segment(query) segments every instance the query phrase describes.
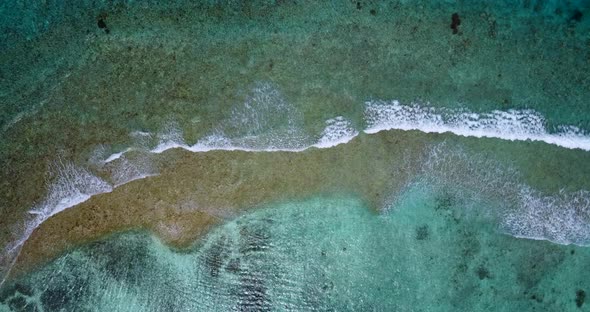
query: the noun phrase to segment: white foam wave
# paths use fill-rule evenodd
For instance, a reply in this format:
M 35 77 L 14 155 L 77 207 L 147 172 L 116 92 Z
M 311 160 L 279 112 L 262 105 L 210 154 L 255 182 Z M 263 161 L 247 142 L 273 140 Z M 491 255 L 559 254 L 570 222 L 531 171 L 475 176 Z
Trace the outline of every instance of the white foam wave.
M 95 152 L 95 159 L 104 159 L 99 161 L 93 161 L 92 163 L 98 164 L 102 166 L 110 163 L 124 156 L 126 153 L 136 151 L 149 151 L 148 147 L 152 142 L 153 137 L 151 133 L 142 131 L 132 131 L 129 135 L 132 140 L 131 146 L 126 148 L 119 152 L 111 153 L 106 159 L 104 156 L 107 149 L 105 146 L 99 146 Z M 160 144 L 183 139 L 176 133 L 175 122 L 167 126 L 161 135 L 158 136 Z
M 311 147 L 326 148 L 348 142 L 358 134 L 351 122 L 340 116 L 326 121 L 326 126 L 319 140 L 314 140 L 313 136 L 306 133 L 303 129 L 303 114 L 294 106 L 287 101 L 276 85 L 266 82 L 257 82 L 249 92 L 243 103 L 236 103 L 231 109 L 231 114 L 224 120 L 218 124 L 210 134 L 191 145 L 185 142 L 180 127 L 174 122 L 170 122 L 158 136 L 159 142 L 150 152 L 158 154 L 170 149 L 179 148 L 194 152 L 205 152 L 217 150 L 232 151 L 236 150 L 254 152 L 262 151 L 271 152 L 279 151 L 298 152 L 303 151 Z M 110 155 L 114 159 L 121 157 L 121 153 Z
M 111 155 L 104 160 L 104 164 L 109 163 L 113 161 L 122 157 L 124 153 L 131 151 L 132 149 L 130 148 L 128 148 L 123 151 L 111 154 Z
M 503 233 L 516 237 L 539 240 L 546 240 L 559 244 L 574 244 L 582 246 L 590 246 L 590 192 L 583 190 L 572 192 L 562 191 L 556 194 L 545 194 L 522 182 L 522 177 L 515 169 L 483 155 L 468 153 L 459 146 L 449 146 L 444 142 L 432 148 L 421 169 L 422 177 L 417 183 L 438 187 L 439 191 L 450 192 L 462 199 L 462 206 L 466 213 L 473 212 L 476 217 L 489 217 L 496 222 Z
M 136 180 L 158 175 L 149 156 L 143 154 L 139 157 L 134 159 L 129 159 L 125 156 L 121 156 L 118 161 L 114 163 L 110 166 L 111 180 L 115 187 L 117 187 L 135 180 Z
M 530 187 L 522 186 L 519 191 L 519 209 L 509 211 L 503 218 L 501 226 L 505 232 L 516 237 L 550 241 L 561 244 L 574 244 L 584 246 L 590 245 L 590 192 L 584 190 L 572 193 L 568 193 L 563 191 L 556 195 L 550 196 L 544 196 Z
M 269 151 L 286 150 L 301 150 L 314 143 L 312 139 L 303 129 L 304 122 L 303 115 L 295 106 L 288 102 L 278 87 L 271 83 L 265 82 L 258 82 L 249 92 L 243 103 L 234 104 L 228 117 L 217 125 L 205 142 L 200 142 L 211 147 L 211 137 L 218 141 L 223 138 L 223 145 L 219 145 L 220 149 L 265 150 Z
M 53 169 L 57 175 L 56 179 L 49 187 L 48 194 L 44 200 L 39 204 L 33 207 L 29 212 L 33 217 L 25 222 L 24 227 L 18 239 L 14 241 L 4 249 L 4 255 L 10 259 L 2 262 L 9 262 L 7 271 L 0 282 L 0 286 L 8 274 L 22 247 L 37 227 L 52 216 L 58 213 L 88 200 L 91 196 L 112 191 L 112 186 L 87 170 L 69 163 L 65 163 L 58 161 Z
M 287 101 L 278 87 L 271 83 L 267 82 L 258 82 L 250 91 L 244 102 L 235 104 L 231 110 L 231 115 L 223 122 L 219 125 L 218 130 L 223 132 L 232 137 L 239 137 L 258 136 L 274 132 L 289 132 L 292 134 L 300 133 L 303 122 L 303 115 L 297 108 Z
M 54 170 L 57 174 L 57 179 L 49 188 L 48 196 L 42 203 L 29 211 L 32 214 L 41 216 L 44 220 L 63 210 L 79 203 L 93 195 L 112 191 L 111 185 L 94 175 L 84 168 L 78 167 L 70 163 L 59 162 Z
M 85 202 L 95 195 L 111 192 L 117 187 L 135 180 L 158 175 L 148 155 L 141 155 L 130 160 L 123 154 L 134 149 L 129 148 L 116 157 L 111 157 L 111 161 L 104 161 L 101 170 L 109 173 L 112 184 L 103 180 L 86 169 L 68 162 L 56 161 L 55 165 L 50 168 L 50 172 L 56 175 L 55 180 L 48 187 L 48 192 L 43 201 L 28 211 L 32 218 L 25 220 L 24 226 L 15 234 L 18 238 L 6 246 L 0 258 L 0 286 L 3 284 L 19 254 L 22 247 L 36 229 L 49 218 L 65 210 Z M 98 147 L 99 154 L 105 147 Z
M 102 166 L 109 167 L 113 186 L 84 169 L 68 164 L 58 166 L 56 182 L 50 186 L 47 198 L 29 212 L 35 216 L 26 223 L 24 234 L 6 249 L 6 254 L 15 255 L 36 227 L 55 214 L 86 201 L 93 195 L 112 191 L 113 187 L 156 174 L 149 161 L 131 161 L 124 155 L 132 151 L 154 153 L 158 154 L 173 148 L 180 148 L 193 152 L 223 151 L 273 152 L 278 151 L 299 152 L 312 148 L 328 148 L 348 142 L 359 134 L 351 122 L 340 116 L 326 121 L 326 127 L 317 140 L 303 132 L 303 116 L 286 101 L 278 89 L 270 84 L 261 83 L 255 87 L 244 103 L 235 106 L 230 117 L 219 125 L 211 134 L 191 145 L 186 143 L 179 126 L 172 121 L 155 137 L 159 140 L 155 148 L 149 149 L 154 137 L 151 133 L 136 131 L 130 134 L 138 144 L 112 154 L 100 162 Z M 502 222 L 503 229 L 514 236 L 548 240 L 558 243 L 590 244 L 589 196 L 587 192 L 551 197 L 544 196 L 526 186 L 520 185 L 493 166 L 480 163 L 459 165 L 456 159 L 445 163 L 442 168 L 430 168 L 424 172 L 439 172 L 444 182 L 471 188 L 473 194 L 482 194 L 491 189 L 497 193 L 494 197 L 504 199 L 508 208 L 510 202 L 518 203 L 517 209 L 508 210 Z M 396 101 L 373 101 L 366 103 L 365 116 L 367 127 L 364 131 L 369 134 L 391 129 L 412 130 L 441 133 L 448 132 L 463 136 L 498 138 L 508 140 L 536 140 L 563 147 L 590 150 L 590 138 L 584 131 L 572 126 L 560 126 L 557 133 L 548 133 L 543 116 L 531 110 L 494 111 L 490 113 L 480 114 L 464 111 L 444 110 L 418 105 L 403 105 Z M 106 148 L 102 146 L 96 155 L 104 155 Z M 430 161 L 429 167 L 437 162 Z
M 312 146 L 320 148 L 329 148 L 337 145 L 346 143 L 348 142 L 358 135 L 358 131 L 354 128 L 351 122 L 345 119 L 341 116 L 337 117 L 326 121 L 326 127 L 323 132 L 321 137 L 317 143 Z
M 182 148 L 186 146 L 183 136 L 182 132 L 176 122 L 171 122 L 166 125 L 163 132 L 159 133 L 157 137 L 158 137 L 159 141 L 158 145 L 150 152 L 158 154 L 170 149 L 175 148 Z
M 179 148 L 195 152 L 203 152 L 216 150 L 269 151 L 300 151 L 312 145 L 310 138 L 303 130 L 303 115 L 292 105 L 288 102 L 277 87 L 270 83 L 264 82 L 258 82 L 249 92 L 243 102 L 234 104 L 231 110 L 231 114 L 217 125 L 210 134 L 200 140 L 193 145 L 188 144 L 184 141 L 181 128 L 174 122 L 170 122 L 161 133 L 157 135 L 159 142 L 150 152 L 158 154 L 170 149 Z
M 149 152 L 159 154 L 171 149 L 180 148 L 192 152 L 226 151 L 264 152 L 300 152 L 312 147 L 292 148 L 285 148 L 270 146 L 271 147 L 251 147 L 247 144 L 233 143 L 235 142 L 221 135 L 211 135 L 199 140 L 195 145 L 189 145 L 185 143 L 169 142 L 164 142 L 159 144 Z M 256 139 L 252 138 L 250 139 L 254 140 Z M 258 144 L 254 145 L 258 146 Z
M 204 152 L 217 150 L 232 151 L 264 151 L 269 152 L 280 151 L 301 152 L 311 147 L 327 148 L 346 143 L 359 134 L 351 122 L 339 116 L 326 121 L 326 127 L 318 140 L 314 141 L 310 135 L 306 135 L 301 129 L 301 115 L 285 101 L 280 92 L 269 84 L 261 84 L 254 88 L 253 93 L 244 103 L 233 108 L 230 118 L 221 123 L 213 132 L 193 145 L 188 144 L 184 141 L 182 132 L 176 123 L 171 123 L 158 135 L 159 143 L 149 151 L 157 154 L 176 147 L 195 152 Z M 487 113 L 475 113 L 464 110 L 439 109 L 416 104 L 404 105 L 397 101 L 370 101 L 366 103 L 364 118 L 367 126 L 364 132 L 370 134 L 392 129 L 401 130 L 416 130 L 428 133 L 443 133 L 447 132 L 462 136 L 495 138 L 512 141 L 539 141 L 571 149 L 581 149 L 590 151 L 590 134 L 574 126 L 558 126 L 556 132 L 551 133 L 545 128 L 546 120 L 542 115 L 533 110 L 522 110 L 494 111 Z M 133 148 L 110 155 L 104 162 L 114 161 Z M 142 136 L 152 137 L 149 133 L 141 132 Z
M 217 133 L 209 135 L 198 141 L 195 145 L 190 145 L 184 142 L 181 131 L 177 129 L 173 140 L 168 139 L 159 143 L 159 144 L 149 152 L 158 154 L 170 149 L 179 148 L 194 152 L 225 151 L 267 152 L 301 152 L 313 147 L 318 148 L 330 148 L 348 142 L 358 135 L 358 131 L 354 129 L 351 122 L 340 116 L 326 121 L 326 126 L 320 138 L 316 143 L 304 145 L 300 142 L 310 141 L 305 139 L 300 139 L 298 144 L 276 144 L 279 139 L 268 139 L 268 137 L 254 136 L 235 138 L 229 138 L 222 133 Z M 117 153 L 116 157 L 121 157 Z
M 480 114 L 466 111 L 444 110 L 415 104 L 409 105 L 400 104 L 399 101 L 372 101 L 366 102 L 365 119 L 368 126 L 365 133 L 374 133 L 384 130 L 394 129 L 403 130 L 417 130 L 428 133 L 442 133 L 449 132 L 460 136 L 497 138 L 514 141 L 524 141 L 528 140 L 544 142 L 571 149 L 582 149 L 590 152 L 590 136 L 579 128 L 572 126 L 560 126 L 557 133 L 549 133 L 545 127 L 546 121 L 542 115 L 532 110 L 521 110 L 495 111 Z
M 151 137 L 151 133 L 143 131 L 138 131 L 140 130 L 131 132 L 130 136 L 137 138 L 146 137 Z

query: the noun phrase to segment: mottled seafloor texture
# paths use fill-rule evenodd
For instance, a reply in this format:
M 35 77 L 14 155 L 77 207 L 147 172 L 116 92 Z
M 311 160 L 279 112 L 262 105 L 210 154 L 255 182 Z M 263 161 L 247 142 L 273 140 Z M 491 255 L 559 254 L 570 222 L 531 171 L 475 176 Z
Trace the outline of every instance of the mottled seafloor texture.
M 590 311 L 590 201 L 590 2 L 585 0 L 461 1 L 286 1 L 128 1 L 26 1 L 8 0 L 0 2 L 0 311 Z

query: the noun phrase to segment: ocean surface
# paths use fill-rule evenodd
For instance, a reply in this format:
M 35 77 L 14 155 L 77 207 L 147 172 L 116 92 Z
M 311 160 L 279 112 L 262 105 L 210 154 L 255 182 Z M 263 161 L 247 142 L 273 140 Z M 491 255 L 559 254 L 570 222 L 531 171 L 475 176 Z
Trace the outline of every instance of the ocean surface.
M 29 1 L 7 0 L 0 4 L 0 311 L 589 311 L 590 293 L 590 2 L 584 0 L 460 1 L 393 1 L 303 0 L 229 1 L 147 0 Z

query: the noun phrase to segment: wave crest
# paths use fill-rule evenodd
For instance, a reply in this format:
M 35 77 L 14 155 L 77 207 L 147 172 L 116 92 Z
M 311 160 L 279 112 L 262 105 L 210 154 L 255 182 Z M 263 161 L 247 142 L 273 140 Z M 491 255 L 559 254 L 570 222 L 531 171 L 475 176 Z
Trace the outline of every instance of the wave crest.
M 417 130 L 428 133 L 442 133 L 449 132 L 457 135 L 469 137 L 481 137 L 496 138 L 513 141 L 539 141 L 571 149 L 577 148 L 590 151 L 590 136 L 584 131 L 574 126 L 561 126 L 557 127 L 558 132 L 552 133 L 545 128 L 547 122 L 543 116 L 534 110 L 513 110 L 501 111 L 497 110 L 487 113 L 477 113 L 461 110 L 439 109 L 432 107 L 415 104 L 405 106 L 398 101 L 368 101 L 365 108 L 365 120 L 367 124 L 366 133 L 375 133 L 380 131 L 393 129 L 404 130 Z

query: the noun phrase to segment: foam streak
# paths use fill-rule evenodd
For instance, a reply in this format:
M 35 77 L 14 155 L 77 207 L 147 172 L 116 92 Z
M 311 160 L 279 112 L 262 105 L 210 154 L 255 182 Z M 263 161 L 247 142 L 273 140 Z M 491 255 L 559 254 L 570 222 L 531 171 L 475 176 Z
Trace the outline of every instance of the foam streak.
M 47 196 L 44 200 L 29 211 L 33 218 L 25 222 L 24 231 L 20 234 L 18 239 L 6 247 L 3 253 L 5 258 L 2 262 L 9 262 L 6 270 L 3 274 L 0 285 L 2 285 L 19 255 L 22 247 L 36 228 L 52 216 L 60 212 L 84 202 L 94 195 L 112 191 L 112 186 L 83 168 L 77 167 L 70 163 L 65 163 L 58 161 L 54 168 L 58 178 L 49 187 L 49 191 Z
M 370 134 L 385 130 L 395 129 L 402 130 L 417 130 L 428 133 L 443 133 L 448 132 L 467 137 L 481 137 L 496 138 L 513 141 L 539 141 L 571 149 L 582 149 L 590 152 L 590 136 L 579 128 L 572 126 L 560 126 L 558 132 L 550 133 L 545 127 L 546 122 L 543 116 L 532 110 L 521 110 L 495 111 L 480 114 L 467 111 L 445 110 L 415 104 L 411 105 L 403 105 L 396 101 L 387 102 L 383 101 L 366 102 L 365 118 L 368 126 L 365 132 Z

